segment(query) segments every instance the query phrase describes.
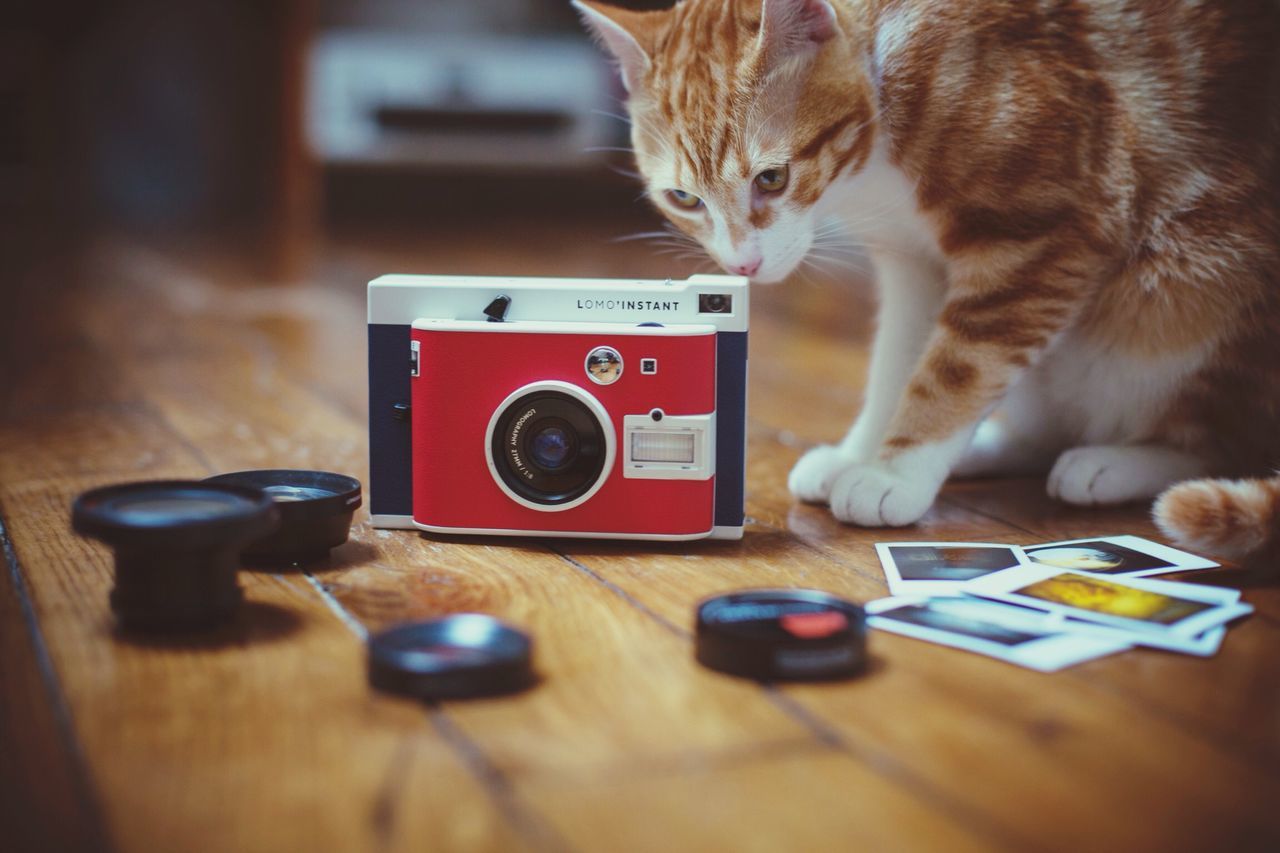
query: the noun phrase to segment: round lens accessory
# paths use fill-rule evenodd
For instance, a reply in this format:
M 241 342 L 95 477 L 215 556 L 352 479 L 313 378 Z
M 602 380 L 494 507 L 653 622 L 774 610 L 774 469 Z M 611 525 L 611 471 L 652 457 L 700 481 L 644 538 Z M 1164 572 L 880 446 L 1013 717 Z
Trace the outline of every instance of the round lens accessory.
M 327 558 L 331 549 L 347 541 L 355 510 L 362 505 L 361 483 L 354 478 L 333 472 L 283 469 L 266 469 L 235 472 L 207 478 L 204 483 L 228 484 L 260 490 L 273 500 L 279 512 L 280 524 L 276 530 L 246 546 L 241 559 L 248 565 L 276 566 L 309 564 Z
M 515 693 L 530 686 L 536 681 L 532 663 L 532 642 L 528 635 L 488 615 L 468 613 L 397 626 L 372 636 L 368 643 L 368 675 L 370 683 L 376 689 L 427 700 L 471 698 Z
M 696 613 L 696 660 L 717 671 L 760 680 L 826 680 L 850 677 L 860 672 L 866 663 L 865 616 L 861 606 L 817 590 L 782 589 L 742 591 L 712 598 L 699 603 Z
M 519 504 L 539 511 L 560 511 L 580 505 L 597 492 L 609 474 L 615 455 L 614 426 L 600 402 L 583 390 L 566 382 L 548 381 L 525 386 L 507 397 L 492 415 L 486 436 L 486 457 L 492 475 L 499 488 Z
M 279 513 L 273 500 L 257 488 L 193 481 L 157 481 L 120 484 L 91 490 L 79 496 L 72 505 L 72 527 L 78 533 L 107 543 L 115 552 L 115 584 L 110 594 L 111 608 L 124 628 L 159 631 L 209 628 L 231 619 L 243 598 L 236 577 L 243 545 L 270 532 L 279 522 Z

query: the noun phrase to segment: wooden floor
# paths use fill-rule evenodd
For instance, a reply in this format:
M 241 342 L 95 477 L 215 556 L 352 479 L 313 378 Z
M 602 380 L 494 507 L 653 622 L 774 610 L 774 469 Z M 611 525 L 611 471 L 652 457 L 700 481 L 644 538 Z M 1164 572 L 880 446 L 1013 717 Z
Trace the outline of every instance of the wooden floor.
M 116 634 L 108 607 L 110 554 L 68 531 L 69 501 L 87 487 L 136 478 L 195 477 L 251 467 L 320 467 L 366 477 L 364 282 L 381 271 L 666 276 L 691 270 L 633 245 L 608 243 L 626 223 L 552 223 L 412 234 L 347 233 L 320 246 L 304 283 L 277 284 L 245 271 L 232 254 L 107 237 L 11 276 L 0 312 L 0 497 L 4 553 L 0 582 L 0 847 L 12 849 L 227 850 L 1133 850 L 1280 849 L 1280 586 L 1256 573 L 1230 569 L 1199 577 L 1241 587 L 1258 612 L 1233 630 L 1212 660 L 1141 649 L 1048 675 L 894 635 L 873 634 L 871 673 L 851 683 L 773 687 L 704 671 L 691 658 L 692 605 L 705 595 L 744 587 L 804 585 L 864 602 L 887 594 L 871 543 L 886 537 L 1030 542 L 1111 533 L 1155 534 L 1142 509 L 1081 512 L 1053 504 L 1033 480 L 952 485 L 920 526 L 890 533 L 846 527 L 787 496 L 784 475 L 803 448 L 838 437 L 857 409 L 871 318 L 865 288 L 808 280 L 754 291 L 747 534 L 742 542 L 669 545 L 445 539 L 370 528 L 364 516 L 330 563 L 305 574 L 242 573 L 248 604 L 239 623 L 210 638 L 148 643 Z M 486 611 L 526 628 L 536 637 L 540 685 L 516 698 L 423 705 L 371 693 L 365 682 L 362 634 L 394 622 L 455 611 Z

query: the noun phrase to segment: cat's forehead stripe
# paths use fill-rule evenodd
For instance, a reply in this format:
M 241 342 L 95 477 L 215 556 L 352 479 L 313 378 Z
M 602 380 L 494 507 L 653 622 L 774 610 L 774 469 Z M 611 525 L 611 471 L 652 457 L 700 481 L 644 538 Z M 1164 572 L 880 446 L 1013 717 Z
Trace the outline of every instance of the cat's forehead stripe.
M 759 3 L 686 0 L 670 10 L 670 23 L 659 36 L 641 102 L 647 105 L 637 115 L 637 155 L 654 191 L 678 189 L 701 197 L 708 204 L 704 213 L 679 211 L 682 228 L 709 228 L 710 218 L 719 218 L 718 233 L 736 244 L 752 229 L 764 229 L 777 221 L 780 208 L 803 211 L 814 204 L 833 180 L 867 162 L 872 134 L 862 132 L 873 117 L 869 104 L 831 87 L 828 78 L 816 84 L 790 67 L 774 65 L 762 51 Z M 761 170 L 791 164 L 790 188 L 766 205 L 752 205 L 754 176 Z

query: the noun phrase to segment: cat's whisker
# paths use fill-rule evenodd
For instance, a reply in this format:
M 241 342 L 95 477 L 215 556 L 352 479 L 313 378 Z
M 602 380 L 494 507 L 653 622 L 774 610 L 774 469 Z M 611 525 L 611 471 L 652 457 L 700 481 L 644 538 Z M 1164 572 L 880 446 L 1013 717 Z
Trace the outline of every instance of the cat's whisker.
M 834 257 L 818 252 L 811 252 L 806 256 L 805 261 L 811 261 L 820 269 L 829 272 L 826 268 L 832 266 L 856 272 L 863 275 L 870 275 L 871 271 L 868 265 L 854 262 L 848 259 Z
M 590 114 L 598 115 L 618 120 L 628 125 L 632 125 L 633 121 L 629 116 L 615 113 L 606 110 L 596 109 L 592 109 Z M 624 102 L 619 101 L 620 104 Z
M 815 236 L 823 235 L 823 236 L 834 233 L 847 232 L 847 227 L 845 222 L 837 217 L 831 217 L 820 224 L 815 230 Z
M 842 257 L 852 260 L 866 260 L 868 257 L 867 253 L 859 249 L 853 249 L 841 247 L 821 246 L 813 246 L 810 251 L 826 256 Z
M 670 237 L 670 233 L 664 230 L 662 231 L 644 231 L 620 236 L 612 239 L 611 241 L 616 243 L 633 241 L 638 240 L 646 240 L 658 238 L 666 239 Z
M 627 178 L 631 180 L 635 180 L 639 181 L 643 180 L 642 176 L 636 172 L 616 165 L 610 164 L 607 168 L 614 173 Z
M 631 117 L 599 109 L 593 109 L 590 113 L 614 119 L 622 122 L 635 131 L 639 131 L 668 157 L 672 152 L 670 144 L 664 139 L 651 130 L 635 123 Z M 602 147 L 594 150 L 628 152 L 634 154 L 634 148 Z M 619 101 L 620 104 L 625 105 L 625 101 Z

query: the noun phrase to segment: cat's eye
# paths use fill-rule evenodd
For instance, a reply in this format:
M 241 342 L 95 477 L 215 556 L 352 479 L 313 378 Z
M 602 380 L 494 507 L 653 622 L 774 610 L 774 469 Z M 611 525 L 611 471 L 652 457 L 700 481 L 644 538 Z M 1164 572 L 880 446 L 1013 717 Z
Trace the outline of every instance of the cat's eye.
M 690 210 L 698 208 L 702 204 L 702 200 L 698 197 L 682 190 L 673 189 L 667 191 L 667 196 L 676 206 Z
M 766 193 L 775 193 L 784 189 L 788 182 L 788 169 L 785 165 L 781 167 L 768 169 L 761 172 L 756 176 L 754 182 L 757 188 Z

